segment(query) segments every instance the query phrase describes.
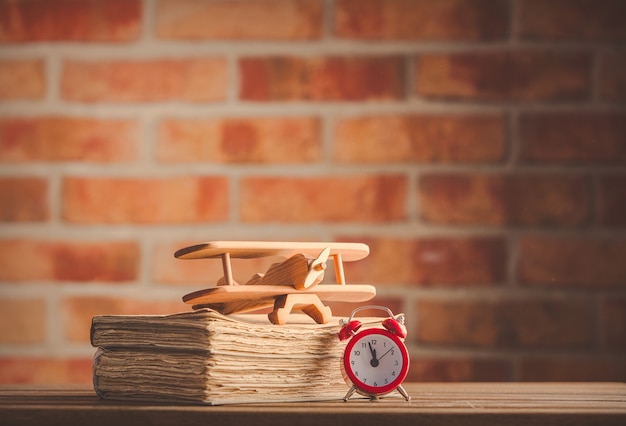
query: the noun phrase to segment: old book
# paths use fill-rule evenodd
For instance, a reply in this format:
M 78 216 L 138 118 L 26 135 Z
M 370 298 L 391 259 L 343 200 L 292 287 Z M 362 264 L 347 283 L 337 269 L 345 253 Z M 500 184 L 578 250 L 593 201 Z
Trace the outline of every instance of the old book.
M 340 366 L 345 345 L 336 337 L 340 327 L 338 318 L 326 324 L 315 324 L 309 317 L 299 314 L 291 315 L 289 325 L 274 325 L 269 323 L 266 315 L 254 314 L 226 316 L 209 309 L 199 310 L 164 316 L 98 316 L 93 318 L 91 330 L 91 344 L 98 348 L 94 361 L 94 389 L 103 398 L 133 400 L 176 401 L 215 405 L 238 403 L 332 400 L 343 398 L 348 388 L 342 377 Z

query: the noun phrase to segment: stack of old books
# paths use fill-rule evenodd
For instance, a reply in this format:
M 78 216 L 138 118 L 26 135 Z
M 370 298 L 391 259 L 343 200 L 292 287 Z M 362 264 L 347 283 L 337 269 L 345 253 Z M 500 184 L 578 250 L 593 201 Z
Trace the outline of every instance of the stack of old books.
M 164 316 L 98 316 L 93 318 L 91 330 L 91 344 L 98 348 L 94 362 L 94 389 L 103 398 L 132 400 L 179 401 L 214 405 L 253 402 L 306 401 L 342 399 L 348 388 L 342 377 L 340 366 L 345 345 L 337 337 L 339 320 L 323 325 L 316 324 L 306 315 L 293 315 L 288 325 L 269 325 L 266 315 L 254 314 L 226 316 L 209 309 L 199 310 Z

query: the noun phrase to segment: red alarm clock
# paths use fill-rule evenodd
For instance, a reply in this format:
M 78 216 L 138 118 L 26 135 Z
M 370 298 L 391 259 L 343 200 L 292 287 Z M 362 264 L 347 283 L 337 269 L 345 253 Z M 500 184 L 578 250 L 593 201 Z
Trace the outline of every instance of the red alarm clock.
M 341 341 L 349 340 L 344 351 L 342 370 L 345 382 L 352 386 L 344 398 L 346 402 L 355 391 L 360 394 L 375 399 L 396 390 L 408 401 L 410 397 L 401 385 L 407 375 L 409 366 L 409 354 L 403 339 L 407 336 L 403 313 L 395 316 L 390 309 L 383 306 L 363 306 L 354 310 L 347 321 L 341 320 L 342 327 L 338 334 Z M 377 309 L 386 311 L 389 317 L 381 322 L 382 328 L 369 328 L 358 332 L 362 325 L 360 321 L 354 319 L 355 313 L 365 309 Z

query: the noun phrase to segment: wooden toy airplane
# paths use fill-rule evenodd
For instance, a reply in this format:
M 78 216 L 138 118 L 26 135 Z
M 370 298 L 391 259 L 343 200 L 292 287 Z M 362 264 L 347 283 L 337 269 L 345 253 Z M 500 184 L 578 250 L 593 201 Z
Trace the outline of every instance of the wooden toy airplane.
M 301 310 L 320 324 L 329 322 L 332 316 L 331 309 L 321 301 L 360 302 L 372 299 L 377 293 L 372 285 L 346 285 L 343 267 L 343 262 L 364 259 L 369 253 L 368 245 L 358 243 L 308 242 L 216 241 L 212 241 L 184 248 L 177 251 L 175 257 L 181 259 L 221 258 L 224 276 L 218 280 L 217 286 L 187 294 L 182 298 L 185 303 L 192 304 L 194 309 L 207 307 L 225 314 L 230 314 L 260 309 L 273 306 L 274 310 L 267 316 L 273 324 L 285 324 L 292 309 Z M 287 258 L 284 262 L 273 264 L 265 274 L 255 274 L 245 285 L 239 285 L 233 278 L 230 258 L 248 259 L 268 256 L 277 256 Z M 321 284 L 329 257 L 333 258 L 335 273 L 337 284 Z

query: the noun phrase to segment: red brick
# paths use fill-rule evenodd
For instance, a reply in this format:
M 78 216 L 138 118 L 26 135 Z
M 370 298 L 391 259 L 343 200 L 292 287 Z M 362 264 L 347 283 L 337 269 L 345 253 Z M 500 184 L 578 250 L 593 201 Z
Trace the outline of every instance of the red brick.
M 335 35 L 342 38 L 396 40 L 493 40 L 506 38 L 508 32 L 508 4 L 504 1 L 478 0 L 442 0 L 436 1 L 414 0 L 384 1 L 370 0 L 340 0 L 335 3 L 334 18 Z
M 488 163 L 501 161 L 504 157 L 506 141 L 506 129 L 504 117 L 495 115 L 387 115 L 340 119 L 334 131 L 334 157 L 336 161 L 350 163 L 406 163 L 410 162 L 425 163 L 431 162 L 450 163 Z
M 192 40 L 203 39 L 232 39 L 236 40 L 255 39 L 278 40 L 303 40 L 320 38 L 322 34 L 322 5 L 320 0 L 241 0 L 234 2 L 229 0 L 207 1 L 193 1 L 163 0 L 158 3 L 156 11 L 156 32 L 159 37 L 167 39 L 188 39 Z
M 603 344 L 609 349 L 616 350 L 624 352 L 626 348 L 626 297 L 616 297 L 602 302 L 600 314 L 603 340 Z
M 475 381 L 482 382 L 505 381 L 510 381 L 512 368 L 509 362 L 501 360 L 495 359 L 463 358 L 430 358 L 421 356 L 419 357 L 412 357 L 408 375 L 406 380 L 410 382 L 462 382 Z
M 63 300 L 61 307 L 63 314 L 62 322 L 66 341 L 74 343 L 90 343 L 90 329 L 92 318 L 97 315 L 162 315 L 192 310 L 191 306 L 183 303 L 181 299 L 169 300 L 150 300 L 150 298 L 139 299 L 107 297 L 92 297 L 74 297 Z
M 586 348 L 593 343 L 593 327 L 592 312 L 586 301 L 568 300 L 499 299 L 481 300 L 462 299 L 450 300 L 432 300 L 422 299 L 417 304 L 417 320 L 415 329 L 418 342 L 425 345 L 464 346 L 494 348 L 557 348 L 561 349 Z
M 80 358 L 24 357 L 23 356 L 17 357 L 4 356 L 0 358 L 0 384 L 30 384 L 43 385 L 78 384 L 87 385 L 92 383 L 92 367 L 93 361 L 92 357 Z
M 370 256 L 358 262 L 346 262 L 344 266 L 347 281 L 357 283 L 369 283 L 388 286 L 398 285 L 437 286 L 474 286 L 493 285 L 503 282 L 506 278 L 507 248 L 504 240 L 497 238 L 422 237 L 417 239 L 383 238 L 375 239 L 362 238 L 357 241 L 367 243 L 370 248 Z
M 602 163 L 626 163 L 626 115 L 619 113 L 568 113 L 534 114 L 523 115 L 520 120 L 520 160 L 527 163 L 587 164 Z
M 48 187 L 46 179 L 34 178 L 16 178 L 7 177 L 5 178 L 0 178 L 0 222 L 16 222 L 45 221 L 49 218 L 48 195 Z
M 111 119 L 104 120 L 85 118 L 61 117 L 40 117 L 36 118 L 8 118 L 0 119 L 0 162 L 9 162 L 13 163 L 51 161 L 126 162 L 137 158 L 137 146 L 139 142 L 138 128 L 135 122 L 131 120 Z
M 406 198 L 407 182 L 405 177 L 398 175 L 375 175 L 373 176 L 334 176 L 314 178 L 304 177 L 249 177 L 242 179 L 239 207 L 241 222 L 273 222 L 296 223 L 329 222 L 349 222 L 372 223 L 401 221 L 406 219 Z
M 16 299 L 0 298 L 0 344 L 5 345 L 24 345 L 44 343 L 46 335 L 46 310 L 45 301 L 41 299 Z
M 309 58 L 287 57 L 268 57 L 244 58 L 239 62 L 241 81 L 240 98 L 249 101 L 280 101 L 299 100 L 322 101 L 345 101 L 402 99 L 404 95 L 404 60 L 399 57 L 325 57 Z
M 106 61 L 65 61 L 63 69 L 61 87 L 62 97 L 67 100 L 90 102 L 108 101 L 121 102 L 180 101 L 196 102 L 217 101 L 226 99 L 227 81 L 227 64 L 224 58 L 195 58 L 191 59 L 128 60 Z
M 626 73 L 623 72 L 626 67 L 626 53 L 605 53 L 600 56 L 599 63 L 598 90 L 600 98 L 604 100 L 622 102 L 626 101 Z
M 102 281 L 119 282 L 137 280 L 140 257 L 139 247 L 136 243 L 123 241 L 69 242 L 9 239 L 2 239 L 0 243 L 0 281 Z
M 522 361 L 520 371 L 520 381 L 608 381 L 612 382 L 619 381 L 626 381 L 626 357 L 621 357 L 599 356 L 593 357 L 556 357 L 527 358 Z
M 142 13 L 140 0 L 56 0 L 52 2 L 45 0 L 13 1 L 0 1 L 0 41 L 9 42 L 64 41 L 107 41 L 111 42 L 129 41 L 137 39 L 140 33 Z
M 626 226 L 626 175 L 608 175 L 600 178 L 599 185 L 599 193 L 597 197 L 598 209 L 598 214 L 600 223 L 607 226 L 615 226 L 622 227 Z
M 587 53 L 529 50 L 499 51 L 443 54 L 437 53 L 420 55 L 416 62 L 414 81 L 416 94 L 423 97 L 494 101 L 503 100 L 529 101 L 534 100 L 579 100 L 589 97 L 589 84 L 591 65 L 591 58 Z
M 44 76 L 44 62 L 40 59 L 25 59 L 21 60 L 16 59 L 12 60 L 0 60 L 0 100 L 37 99 L 44 98 L 46 87 Z
M 159 128 L 159 136 L 157 148 L 157 158 L 163 162 L 251 163 L 273 164 L 278 163 L 306 163 L 320 161 L 322 157 L 321 134 L 321 127 L 318 119 L 307 117 L 298 117 L 294 118 L 265 118 L 191 119 L 169 119 L 162 122 Z
M 520 36 L 525 39 L 567 41 L 626 41 L 626 27 L 624 27 L 622 17 L 626 15 L 626 4 L 621 0 L 553 0 L 549 1 L 537 0 L 522 0 L 519 5 L 519 13 L 518 24 Z
M 533 174 L 526 175 L 448 174 L 430 174 L 421 178 L 419 184 L 419 203 L 422 219 L 428 223 L 466 225 L 515 226 L 549 226 L 556 227 L 581 225 L 588 221 L 590 198 L 588 182 L 583 178 L 576 176 Z
M 66 221 L 74 223 L 132 223 L 143 224 L 166 223 L 194 223 L 224 221 L 228 216 L 228 182 L 225 177 L 185 176 L 168 178 L 124 178 L 68 177 L 63 180 L 63 217 Z
M 224 275 L 220 259 L 214 260 L 186 260 L 176 259 L 174 256 L 175 251 L 181 248 L 193 245 L 198 243 L 198 241 L 184 241 L 186 242 L 168 243 L 163 242 L 156 244 L 152 251 L 152 261 L 153 269 L 151 278 L 153 282 L 161 284 L 196 285 L 208 286 L 216 283 L 219 278 Z M 239 270 L 233 266 L 233 273 Z M 233 262 L 238 259 L 232 259 Z
M 529 236 L 521 240 L 520 245 L 519 275 L 522 282 L 527 285 L 552 286 L 615 287 L 626 285 L 626 240 L 614 238 L 558 237 L 537 237 Z

